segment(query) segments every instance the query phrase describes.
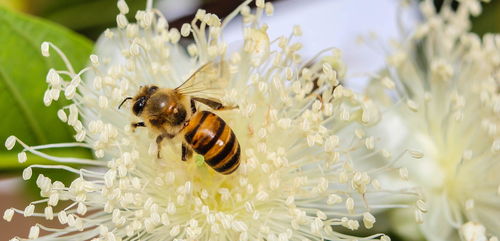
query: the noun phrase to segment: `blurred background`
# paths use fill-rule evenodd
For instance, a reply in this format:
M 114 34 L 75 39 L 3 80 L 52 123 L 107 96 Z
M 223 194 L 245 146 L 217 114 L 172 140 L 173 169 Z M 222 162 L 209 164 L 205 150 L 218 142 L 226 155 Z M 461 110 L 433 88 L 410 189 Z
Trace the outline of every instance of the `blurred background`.
M 364 73 L 376 70 L 382 66 L 384 59 L 383 45 L 388 44 L 389 40 L 400 38 L 396 20 L 401 14 L 406 26 L 410 26 L 418 21 L 419 17 L 415 3 L 402 14 L 399 7 L 399 0 L 271 0 L 275 6 L 275 13 L 273 17 L 265 17 L 263 21 L 270 25 L 269 34 L 273 38 L 290 33 L 294 25 L 300 25 L 304 33 L 300 40 L 304 45 L 302 53 L 305 57 L 311 57 L 322 49 L 333 46 L 341 49 L 348 68 L 348 78 L 355 79 L 353 88 L 361 89 L 366 81 Z M 0 8 L 38 18 L 63 26 L 81 35 L 91 43 L 95 41 L 105 29 L 114 27 L 117 12 L 116 0 L 0 0 Z M 30 162 L 21 164 L 17 162 L 17 153 L 13 151 L 9 152 L 2 148 L 0 152 L 0 215 L 6 209 L 12 207 L 22 209 L 32 200 L 37 200 L 39 193 L 34 183 L 38 174 L 35 169 L 31 181 L 24 181 L 20 178 L 22 171 Z M 163 12 L 172 27 L 180 28 L 183 23 L 190 21 L 198 8 L 202 8 L 223 18 L 242 2 L 237 0 L 154 0 L 155 7 Z M 473 19 L 473 30 L 479 34 L 500 31 L 500 0 L 493 0 L 488 4 L 483 6 L 483 13 L 480 17 Z M 25 218 L 16 214 L 10 224 L 0 219 L 0 240 L 7 240 L 15 236 L 27 237 L 30 226 L 43 220 L 34 218 Z M 19 135 L 12 129 L 24 129 L 22 120 L 7 123 L 4 118 L 0 123 L 0 140 L 4 140 L 11 134 Z M 31 145 L 37 145 L 57 142 L 72 141 L 71 134 L 53 139 L 31 139 L 27 137 L 20 137 Z M 229 42 L 241 38 L 239 25 L 236 21 L 226 29 L 225 40 Z M 146 7 L 146 0 L 127 0 L 130 8 L 129 19 L 133 21 L 135 11 Z M 45 176 L 57 177 L 67 184 L 74 178 L 69 175 L 63 176 L 43 170 Z M 373 41 L 368 46 L 359 44 L 360 35 Z M 82 156 L 90 156 L 85 150 L 72 150 Z M 35 96 L 32 100 L 41 102 L 43 96 Z M 0 95 L 0 100 L 6 97 L 2 88 Z M 396 233 L 392 233 L 393 240 L 399 240 Z M 10 106 L 0 105 L 1 112 Z M 0 88 L 5 80 L 0 75 Z M 440 6 L 442 1 L 436 0 L 436 6 Z M 7 23 L 0 21 L 0 28 Z M 46 116 L 51 113 L 43 112 Z M 40 75 L 45 76 L 46 71 Z

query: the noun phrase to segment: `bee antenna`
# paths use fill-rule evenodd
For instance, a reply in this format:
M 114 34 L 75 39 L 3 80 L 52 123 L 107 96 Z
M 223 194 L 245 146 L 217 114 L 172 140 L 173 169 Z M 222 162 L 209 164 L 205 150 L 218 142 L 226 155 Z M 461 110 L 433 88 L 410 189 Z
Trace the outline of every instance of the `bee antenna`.
M 126 97 L 121 103 L 118 107 L 119 110 L 123 104 L 128 100 L 132 99 L 132 97 Z

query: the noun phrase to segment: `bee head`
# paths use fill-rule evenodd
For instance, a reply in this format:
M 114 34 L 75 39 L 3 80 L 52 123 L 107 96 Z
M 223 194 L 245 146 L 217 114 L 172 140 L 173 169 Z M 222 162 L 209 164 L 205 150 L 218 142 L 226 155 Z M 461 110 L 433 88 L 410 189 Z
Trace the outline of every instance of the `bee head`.
M 133 99 L 134 103 L 132 110 L 135 115 L 138 116 L 141 114 L 145 107 L 147 102 L 151 95 L 155 93 L 158 89 L 158 87 L 156 86 L 146 86 L 142 87 L 139 93 L 136 97 L 132 98 L 133 97 L 128 97 L 124 99 L 118 108 L 119 108 L 128 100 Z

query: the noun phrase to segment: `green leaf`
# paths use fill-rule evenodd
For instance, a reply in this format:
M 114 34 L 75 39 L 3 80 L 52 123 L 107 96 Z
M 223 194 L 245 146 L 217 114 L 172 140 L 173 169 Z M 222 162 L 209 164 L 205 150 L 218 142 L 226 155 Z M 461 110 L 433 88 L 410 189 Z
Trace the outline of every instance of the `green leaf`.
M 47 164 L 52 165 L 50 164 L 55 164 L 54 162 L 38 156 L 31 154 L 27 154 L 27 160 L 23 163 L 19 163 L 17 159 L 17 153 L 13 152 L 0 152 L 0 173 L 3 171 L 9 171 L 13 169 L 17 169 L 26 167 L 30 165 L 37 164 L 45 165 Z M 64 149 L 54 149 L 42 150 L 43 153 L 53 156 L 61 157 L 82 158 L 88 158 L 90 155 L 87 149 L 80 148 L 66 148 Z
M 482 3 L 483 11 L 481 15 L 477 17 L 472 18 L 472 31 L 480 35 L 483 35 L 487 33 L 500 33 L 500 24 L 498 24 L 500 21 L 500 1 L 492 1 L 488 3 Z
M 92 39 L 97 39 L 106 28 L 111 28 L 116 26 L 116 16 L 119 12 L 116 0 L 1 0 L 0 2 L 7 1 L 7 5 L 12 8 L 55 22 L 80 33 Z M 146 0 L 126 0 L 130 10 L 126 17 L 130 20 L 134 19 L 136 10 L 143 10 L 146 6 Z
M 47 86 L 45 79 L 49 68 L 63 69 L 64 64 L 55 51 L 51 50 L 51 57 L 47 58 L 43 57 L 40 52 L 40 46 L 43 41 L 52 42 L 64 52 L 76 71 L 82 69 L 88 61 L 88 57 L 92 50 L 92 44 L 89 40 L 59 26 L 43 20 L 15 13 L 0 7 L 0 112 L 2 116 L 0 120 L 0 140 L 4 141 L 9 135 L 15 135 L 29 145 L 35 145 L 60 142 L 73 142 L 74 131 L 68 126 L 57 118 L 56 110 L 69 103 L 65 101 L 54 102 L 50 107 L 45 107 L 43 103 L 43 96 Z M 3 147 L 0 153 L 0 162 L 11 162 L 17 160 L 17 153 L 13 151 L 8 152 Z M 62 92 L 60 99 L 65 99 Z M 11 163 L 3 166 L 12 167 Z
M 52 0 L 51 2 L 55 5 L 43 12 L 40 16 L 61 24 L 69 28 L 95 39 L 107 28 L 116 26 L 116 15 L 119 13 L 116 1 L 88 0 Z M 146 0 L 135 0 L 133 1 L 127 1 L 130 11 L 126 16 L 130 20 L 134 19 L 136 11 L 146 8 Z M 29 0 L 29 2 L 39 2 L 33 0 Z

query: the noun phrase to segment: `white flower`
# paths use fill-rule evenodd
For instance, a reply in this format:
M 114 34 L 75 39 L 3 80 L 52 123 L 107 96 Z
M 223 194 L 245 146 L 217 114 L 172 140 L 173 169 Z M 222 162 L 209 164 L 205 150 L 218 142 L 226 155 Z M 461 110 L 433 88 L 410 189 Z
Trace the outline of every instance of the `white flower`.
M 75 129 L 77 143 L 31 147 L 14 137 L 9 137 L 5 144 L 9 150 L 18 142 L 29 152 L 63 164 L 55 166 L 33 165 L 24 170 L 23 177 L 29 180 L 32 168 L 55 168 L 79 174 L 69 187 L 41 175 L 36 179 L 44 199 L 32 203 L 26 210 L 8 209 L 3 218 L 10 221 L 14 212 L 53 219 L 68 226 L 61 229 L 49 228 L 37 223 L 30 232 L 30 238 L 38 237 L 40 229 L 52 232 L 38 240 L 162 240 L 293 240 L 322 239 L 340 240 L 356 238 L 342 233 L 347 229 L 357 230 L 361 224 L 370 229 L 376 221 L 373 211 L 390 207 L 407 207 L 388 203 L 392 196 L 416 196 L 409 190 L 386 189 L 373 177 L 392 168 L 386 166 L 373 170 L 355 169 L 354 164 L 368 160 L 371 154 L 355 159 L 354 154 L 359 151 L 375 152 L 375 138 L 364 135 L 363 126 L 378 121 L 378 113 L 371 101 L 339 85 L 338 71 L 344 71 L 339 51 L 327 49 L 313 60 L 302 62 L 298 51 L 301 47 L 294 34 L 272 40 L 266 34 L 267 26 L 259 21 L 263 14 L 272 14 L 272 4 L 257 0 L 257 10 L 250 10 L 247 1 L 222 21 L 215 15 L 199 10 L 192 22 L 180 30 L 169 28 L 165 18 L 155 9 L 136 12 L 137 23 L 129 23 L 124 16 L 128 9 L 121 0 L 117 3 L 121 12 L 117 17 L 118 29 L 106 31 L 98 46 L 96 54 L 90 56 L 90 65 L 78 73 L 73 70 L 70 63 L 58 48 L 48 43 L 43 46 L 44 53 L 54 49 L 67 64 L 67 70 L 50 70 L 47 78 L 49 89 L 44 100 L 49 105 L 61 90 L 73 103 L 59 111 L 57 115 Z M 207 62 L 225 60 L 229 68 L 230 85 L 225 91 L 224 104 L 239 105 L 239 109 L 217 112 L 234 131 L 241 145 L 241 166 L 231 176 L 216 173 L 202 161 L 181 161 L 180 144 L 176 139 L 163 145 L 162 159 L 156 158 L 156 143 L 146 127 L 131 132 L 130 123 L 138 120 L 128 109 L 116 109 L 125 96 L 134 96 L 141 85 L 154 84 L 167 88 L 175 88 L 200 66 Z M 242 45 L 233 50 L 223 41 L 222 32 L 227 23 L 238 13 L 242 14 L 244 26 Z M 55 157 L 41 153 L 43 149 L 70 146 L 86 147 L 95 151 L 95 160 Z M 180 45 L 181 36 L 192 36 L 195 41 L 184 48 Z M 374 234 L 362 240 L 378 239 L 389 240 L 384 234 Z M 95 166 L 79 169 L 64 165 L 69 163 Z M 33 206 L 46 205 L 43 213 L 38 213 Z M 297 27 L 293 33 L 300 33 Z M 85 79 L 79 78 L 85 72 Z
M 489 34 L 481 38 L 470 32 L 469 14 L 477 14 L 480 9 L 480 1 L 462 1 L 457 10 L 453 11 L 449 5 L 444 5 L 438 14 L 434 8 L 432 1 L 425 1 L 420 4 L 425 20 L 406 41 L 399 44 L 387 59 L 388 65 L 378 77 L 368 91 L 379 97 L 379 103 L 386 104 L 388 109 L 383 121 L 383 136 L 392 133 L 393 138 L 390 142 L 396 149 L 412 147 L 420 150 L 425 154 L 421 160 L 411 160 L 400 163 L 408 168 L 410 180 L 421 187 L 426 198 L 428 213 L 423 216 L 422 232 L 428 240 L 452 240 L 459 239 L 459 230 L 463 230 L 462 238 L 466 240 L 484 240 L 479 238 L 471 238 L 476 231 L 472 231 L 471 224 L 483 227 L 483 237 L 500 236 L 500 174 L 500 94 L 500 36 Z
M 473 222 L 469 222 L 467 223 L 466 223 L 460 228 L 461 234 L 464 240 L 469 241 L 486 241 L 487 239 L 485 233 L 485 227 L 480 224 L 478 224 Z

